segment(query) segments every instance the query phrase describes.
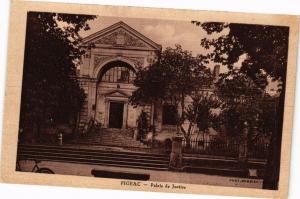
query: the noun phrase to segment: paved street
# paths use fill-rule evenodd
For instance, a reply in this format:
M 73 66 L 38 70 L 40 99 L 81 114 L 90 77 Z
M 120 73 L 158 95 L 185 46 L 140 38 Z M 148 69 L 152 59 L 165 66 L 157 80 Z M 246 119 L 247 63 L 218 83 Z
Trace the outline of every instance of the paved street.
M 117 167 L 81 164 L 43 161 L 39 163 L 39 167 L 46 167 L 51 169 L 57 174 L 71 175 L 84 176 L 91 176 L 92 178 L 91 171 L 92 169 L 96 169 L 103 170 L 108 169 L 111 171 L 123 171 L 137 173 L 141 173 L 150 174 L 150 181 L 168 182 L 181 183 L 193 184 L 212 185 L 236 187 L 257 188 L 262 188 L 262 179 L 250 179 L 231 177 L 216 176 L 210 175 L 191 173 L 176 172 L 166 171 L 160 171 L 139 169 L 125 168 Z M 21 161 L 21 169 L 24 171 L 30 171 L 33 167 L 33 161 Z

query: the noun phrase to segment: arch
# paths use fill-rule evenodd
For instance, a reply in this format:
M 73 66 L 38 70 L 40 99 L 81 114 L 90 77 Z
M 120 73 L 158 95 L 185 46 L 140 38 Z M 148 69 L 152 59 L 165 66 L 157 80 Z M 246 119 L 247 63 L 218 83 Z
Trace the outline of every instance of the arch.
M 116 57 L 105 61 L 102 63 L 94 70 L 93 77 L 94 78 L 98 80 L 105 69 L 105 66 L 109 64 L 110 63 L 118 61 L 120 61 L 128 64 L 136 73 L 137 69 L 135 65 L 131 60 L 121 57 Z
M 102 69 L 98 75 L 98 82 L 102 82 L 119 83 L 132 83 L 135 78 L 135 71 L 133 67 L 127 63 L 122 61 L 112 61 L 114 62 L 109 62 L 109 63 L 102 67 Z
M 95 94 L 94 102 L 95 106 L 95 110 L 97 110 L 98 102 L 97 104 L 98 94 L 98 89 L 100 89 L 99 84 L 100 86 L 102 75 L 102 74 L 106 72 L 106 71 L 113 63 L 118 62 L 122 62 L 126 64 L 130 69 L 134 71 L 134 74 L 137 70 L 134 63 L 130 60 L 126 59 L 122 57 L 116 57 L 111 59 L 110 59 L 103 62 L 104 63 L 99 64 L 97 68 L 95 68 L 93 75 L 93 77 L 96 81 Z M 107 124 L 108 119 L 106 118 L 108 115 L 107 116 L 108 111 L 106 110 L 108 106 L 105 102 L 105 116 L 104 122 L 106 126 Z M 97 111 L 94 111 L 94 118 L 96 118 Z M 125 110 L 127 111 L 127 107 Z M 125 119 L 127 116 L 124 117 L 124 118 Z M 126 103 L 125 105 L 127 106 Z M 128 85 L 130 85 L 129 83 Z M 124 113 L 125 115 L 125 112 Z

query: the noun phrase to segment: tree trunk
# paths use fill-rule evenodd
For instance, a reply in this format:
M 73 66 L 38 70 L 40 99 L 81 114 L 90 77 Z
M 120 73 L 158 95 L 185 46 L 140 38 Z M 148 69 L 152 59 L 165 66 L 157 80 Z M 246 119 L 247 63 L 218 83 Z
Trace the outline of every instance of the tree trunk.
M 265 175 L 263 183 L 263 189 L 277 190 L 278 188 L 279 176 L 280 169 L 281 147 L 282 136 L 283 124 L 284 104 L 285 96 L 285 73 L 283 76 L 283 86 L 281 94 L 280 94 L 278 106 L 276 113 L 277 119 L 276 118 L 277 123 L 277 127 L 275 131 L 273 133 L 272 131 L 271 139 L 269 147 L 269 153 L 266 167 L 265 171 Z

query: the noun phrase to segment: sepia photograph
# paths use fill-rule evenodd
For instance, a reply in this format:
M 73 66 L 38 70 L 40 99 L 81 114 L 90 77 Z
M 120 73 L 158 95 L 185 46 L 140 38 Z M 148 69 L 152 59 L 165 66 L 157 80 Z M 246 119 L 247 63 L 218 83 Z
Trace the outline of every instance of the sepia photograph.
M 268 190 L 279 191 L 282 169 L 282 155 L 286 156 L 284 162 L 288 165 L 290 147 L 283 145 L 283 140 L 289 144 L 290 129 L 284 132 L 284 125 L 292 127 L 292 122 L 284 124 L 285 117 L 293 118 L 290 106 L 287 111 L 285 104 L 292 104 L 293 98 L 294 78 L 286 74 L 295 70 L 295 66 L 288 67 L 291 57 L 291 25 L 285 24 L 237 22 L 229 18 L 216 20 L 192 16 L 185 20 L 151 17 L 151 12 L 145 17 L 122 15 L 120 10 L 113 15 L 103 15 L 95 13 L 43 11 L 27 10 L 24 34 L 24 44 L 20 80 L 19 104 L 15 113 L 17 120 L 14 164 L 13 168 L 16 174 L 25 173 L 32 177 L 40 175 L 44 178 L 55 176 L 78 176 L 101 180 L 110 179 L 118 180 L 121 187 L 143 188 L 152 191 L 157 191 L 161 188 L 171 191 L 187 192 L 189 185 L 201 185 Z M 282 154 L 283 147 L 287 147 L 287 152 Z

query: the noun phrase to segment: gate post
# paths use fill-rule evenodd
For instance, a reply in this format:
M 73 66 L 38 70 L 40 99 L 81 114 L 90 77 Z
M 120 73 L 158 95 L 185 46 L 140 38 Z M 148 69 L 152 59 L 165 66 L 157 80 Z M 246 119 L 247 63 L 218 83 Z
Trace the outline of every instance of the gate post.
M 242 137 L 239 144 L 239 150 L 238 159 L 239 165 L 241 168 L 241 169 L 245 170 L 245 175 L 248 175 L 247 165 L 248 159 L 248 140 L 249 126 L 247 121 L 245 121 L 243 125 L 244 125 L 242 135 Z
M 177 135 L 172 138 L 172 150 L 171 150 L 169 166 L 170 169 L 179 170 L 182 168 L 182 145 L 183 137 Z

